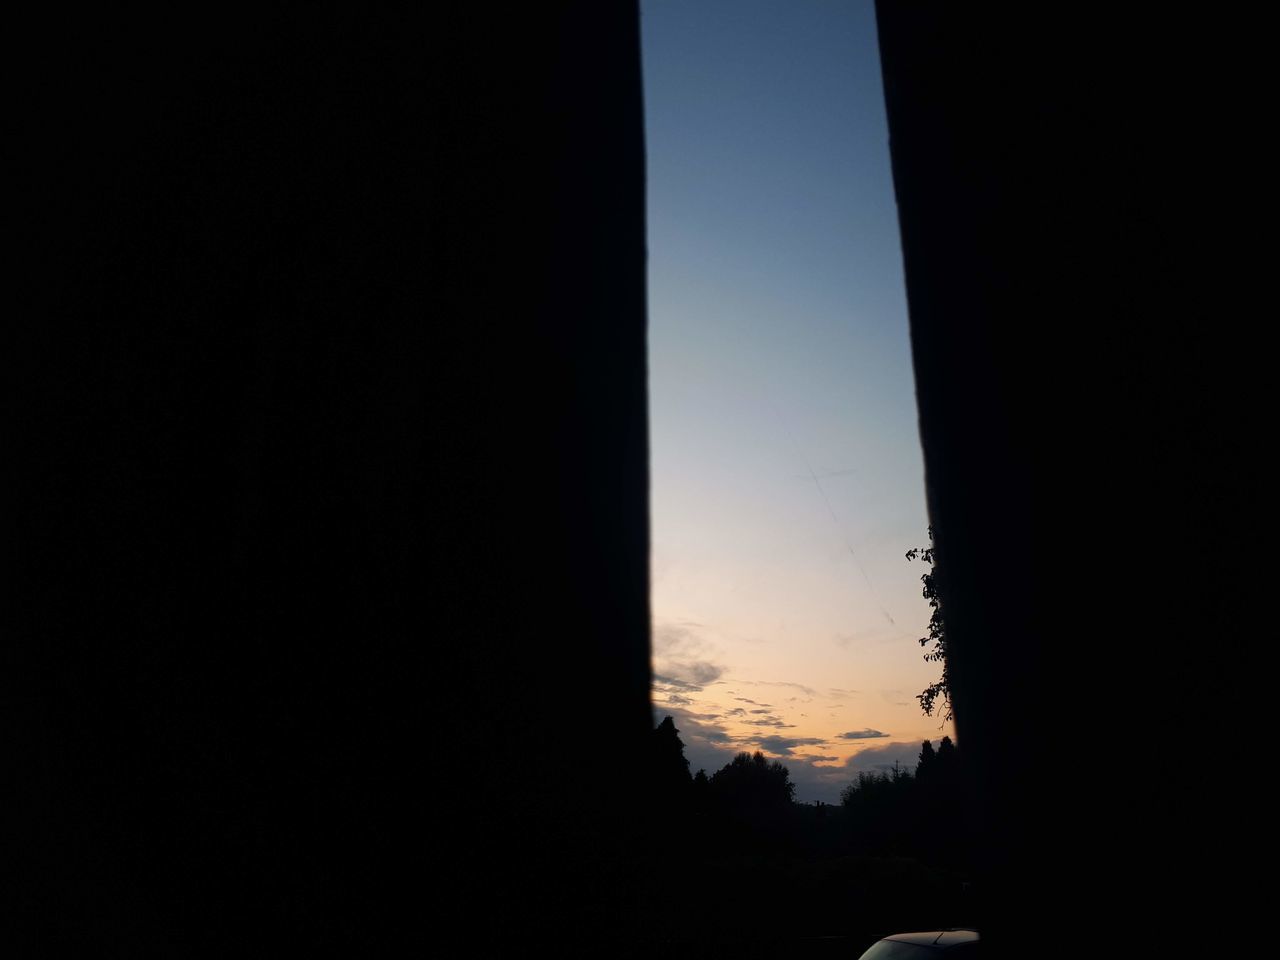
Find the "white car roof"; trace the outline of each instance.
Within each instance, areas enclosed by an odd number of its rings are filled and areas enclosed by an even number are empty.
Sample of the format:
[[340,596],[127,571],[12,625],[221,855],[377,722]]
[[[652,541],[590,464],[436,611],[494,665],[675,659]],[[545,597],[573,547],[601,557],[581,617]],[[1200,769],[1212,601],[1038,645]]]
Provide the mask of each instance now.
[[971,929],[946,929],[948,930],[907,933],[892,935],[883,939],[923,945],[935,945],[941,947],[975,941],[979,939],[977,932]]

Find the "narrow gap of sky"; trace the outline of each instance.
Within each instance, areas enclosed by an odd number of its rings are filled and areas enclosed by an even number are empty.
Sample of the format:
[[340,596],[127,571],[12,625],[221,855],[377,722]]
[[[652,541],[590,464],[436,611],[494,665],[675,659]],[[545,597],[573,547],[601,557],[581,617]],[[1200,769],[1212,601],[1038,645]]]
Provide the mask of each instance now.
[[801,800],[833,802],[857,771],[914,764],[921,741],[952,733],[936,719],[924,717],[914,696],[938,675],[915,640],[926,633],[930,610],[921,595],[922,566],[903,555],[927,540],[927,522],[899,238],[872,1],[641,0],[647,131],[655,714],[674,716],[693,768],[712,773],[741,750],[761,750],[788,763]]

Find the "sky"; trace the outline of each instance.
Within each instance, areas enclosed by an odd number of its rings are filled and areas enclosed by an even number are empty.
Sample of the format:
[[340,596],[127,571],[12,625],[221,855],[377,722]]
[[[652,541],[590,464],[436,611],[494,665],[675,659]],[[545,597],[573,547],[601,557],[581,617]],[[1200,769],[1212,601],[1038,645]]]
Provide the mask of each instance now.
[[674,717],[693,769],[712,773],[741,750],[759,750],[788,764],[800,800],[834,802],[858,771],[914,764],[922,740],[955,734],[937,717],[924,717],[915,696],[939,675],[921,656],[930,610],[921,593],[922,564],[903,555],[927,542],[927,519],[899,239],[872,0],[641,0],[648,174],[649,323],[655,719]]

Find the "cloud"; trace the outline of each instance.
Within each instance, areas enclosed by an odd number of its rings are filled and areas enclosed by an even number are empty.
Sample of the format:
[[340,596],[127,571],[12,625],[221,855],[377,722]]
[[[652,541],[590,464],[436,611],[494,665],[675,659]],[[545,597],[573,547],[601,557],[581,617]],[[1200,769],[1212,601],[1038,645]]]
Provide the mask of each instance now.
[[854,775],[861,772],[878,773],[891,772],[896,761],[901,768],[914,772],[919,756],[922,741],[908,741],[891,743],[862,749],[845,762],[843,769]]
[[739,707],[729,709],[726,714],[728,716],[746,716],[746,709]]
[[892,643],[901,643],[908,637],[887,612],[882,610],[888,621],[888,625],[869,626],[856,632],[843,632],[832,635],[832,643],[838,648],[848,651],[862,651]]
[[845,732],[838,735],[839,739],[850,740],[875,739],[888,737],[889,734],[873,729],[867,728],[860,730]]
[[775,755],[788,757],[793,756],[792,751],[797,747],[804,746],[825,745],[825,741],[820,738],[804,737],[795,737],[791,738],[773,735],[758,738],[753,741],[763,750]]
[[746,720],[741,722],[754,726],[781,728],[791,728],[795,725],[789,724],[775,716],[762,718],[753,720]]
[[711,644],[696,631],[702,626],[692,621],[656,623],[653,633],[654,690],[661,693],[680,695],[699,691],[719,680],[726,668],[714,660],[716,652]]
[[745,684],[761,686],[765,686],[786,687],[798,690],[807,696],[811,697],[816,695],[816,691],[812,688],[805,685],[793,682],[779,681],[739,681]]
[[917,762],[920,745],[915,742],[885,744],[865,748],[841,764],[839,758],[824,754],[793,754],[785,760],[796,788],[796,800],[802,802],[819,801],[830,804],[840,804],[840,793],[862,772],[892,772],[895,759],[901,768],[913,771]]
[[665,702],[674,705],[690,705],[694,702],[688,698],[675,693],[671,693]]
[[859,691],[850,689],[830,688],[828,691],[827,696],[833,699],[845,699],[849,697],[858,695]]
[[748,711],[752,714],[768,714],[772,712],[766,708],[760,708]]
[[905,691],[898,689],[882,689],[880,692],[881,697],[892,705],[906,707],[912,704],[906,699],[908,695]]
[[914,771],[918,761],[920,741],[888,743],[865,747],[842,763],[835,757],[823,754],[787,754],[784,761],[796,786],[796,799],[801,802],[819,801],[831,804],[840,804],[840,792],[853,781],[859,773],[892,773],[896,761],[901,769]]
[[684,663],[666,663],[661,672],[655,671],[653,679],[654,684],[694,692],[698,692],[718,679],[724,673],[724,667],[705,661],[693,661]]

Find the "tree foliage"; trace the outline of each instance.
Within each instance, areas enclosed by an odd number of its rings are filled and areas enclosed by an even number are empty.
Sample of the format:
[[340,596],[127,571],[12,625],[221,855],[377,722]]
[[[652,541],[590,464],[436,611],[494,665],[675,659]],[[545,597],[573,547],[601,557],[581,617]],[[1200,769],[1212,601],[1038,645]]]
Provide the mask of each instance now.
[[768,760],[761,751],[752,754],[743,751],[710,778],[710,785],[714,793],[732,806],[767,807],[785,807],[792,802],[795,790],[788,770],[781,762]]
[[968,852],[965,822],[961,812],[964,802],[960,753],[948,736],[936,743],[923,741],[914,771],[895,764],[892,769],[859,772],[854,780],[841,793],[846,849],[872,855],[913,856],[929,862],[957,866],[967,863]]
[[944,617],[937,587],[933,528],[929,527],[929,547],[909,549],[905,555],[908,561],[920,559],[930,567],[921,577],[924,598],[928,601],[932,609],[927,635],[919,639],[919,644],[927,649],[923,658],[927,661],[942,663],[941,677],[916,696],[926,716],[931,716],[937,708],[948,722],[952,719],[951,688]]
[[655,784],[661,789],[669,792],[687,789],[691,782],[688,761],[684,755],[684,745],[680,738],[672,717],[667,716],[653,732],[651,739],[651,765]]

